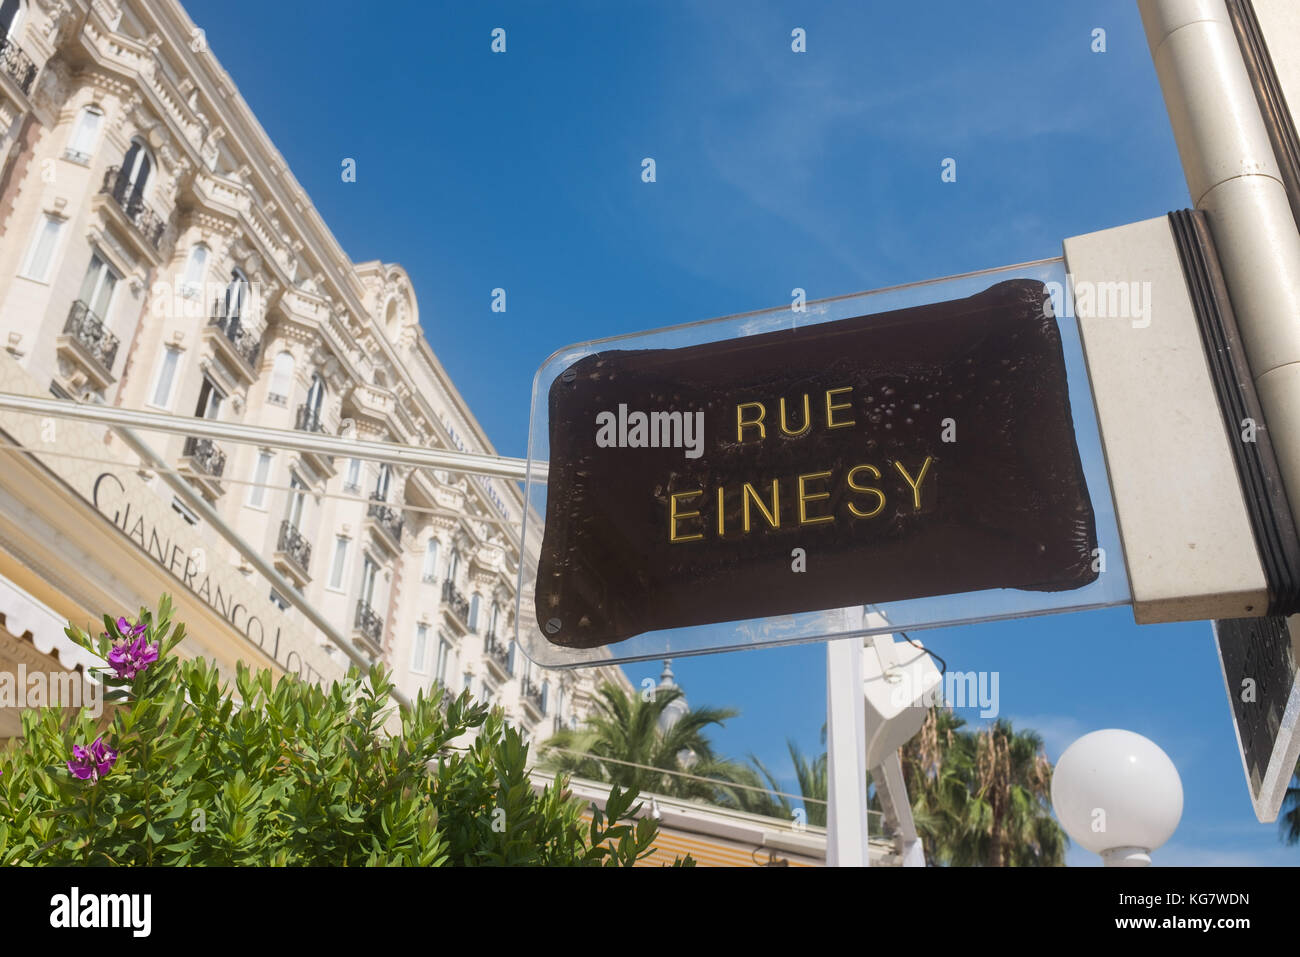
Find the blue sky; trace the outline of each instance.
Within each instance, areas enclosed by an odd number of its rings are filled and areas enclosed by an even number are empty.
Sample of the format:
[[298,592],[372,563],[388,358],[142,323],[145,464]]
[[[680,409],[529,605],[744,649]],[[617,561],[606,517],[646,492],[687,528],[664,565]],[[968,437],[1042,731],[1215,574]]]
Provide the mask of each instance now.
[[[501,453],[524,455],[531,377],[544,358],[563,344],[785,304],[796,286],[819,298],[1061,254],[1062,238],[1163,214],[1190,203],[1135,6],[1130,0],[917,4],[741,3],[405,3],[374,13],[356,3],[320,2],[306,18],[294,4],[189,0],[190,13],[351,258],[401,262],[413,278],[428,339]],[[1179,831],[1157,860],[1163,864],[1300,862],[1251,811],[1208,623],[1136,627],[1123,609],[919,633],[958,670],[998,670],[1003,715],[1043,733],[1051,758],[1086,730],[1116,726],[1146,734],[1168,751],[1183,777],[1186,807]],[[813,645],[678,660],[674,668],[692,703],[739,707],[743,713],[716,736],[722,750],[789,773],[786,737],[815,752],[825,709],[825,648]],[[505,55],[488,50],[494,27],[508,31]],[[944,157],[957,159],[957,182],[939,181]],[[642,158],[656,159],[657,183],[640,181]],[[793,28],[807,30],[807,53],[791,53]],[[507,312],[490,311],[494,287],[507,289]],[[357,182],[341,182],[343,158],[357,160]],[[1089,50],[1096,27],[1106,29],[1106,53]],[[659,672],[655,664],[629,666],[633,680]],[[1075,847],[1070,863],[1094,863]]]

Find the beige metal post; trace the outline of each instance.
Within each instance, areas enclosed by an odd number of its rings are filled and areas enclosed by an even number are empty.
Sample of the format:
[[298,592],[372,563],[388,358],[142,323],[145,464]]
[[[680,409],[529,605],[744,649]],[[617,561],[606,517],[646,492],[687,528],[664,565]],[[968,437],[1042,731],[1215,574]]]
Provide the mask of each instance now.
[[1252,373],[1293,513],[1300,511],[1300,237],[1265,126],[1224,0],[1137,0],[1193,202],[1204,211],[1213,234]]

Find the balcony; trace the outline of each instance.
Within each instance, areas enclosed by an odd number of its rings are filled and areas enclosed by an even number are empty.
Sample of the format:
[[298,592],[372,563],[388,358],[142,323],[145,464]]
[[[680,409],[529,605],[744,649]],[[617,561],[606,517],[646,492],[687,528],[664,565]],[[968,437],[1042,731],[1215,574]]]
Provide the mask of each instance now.
[[225,315],[225,306],[221,299],[216,299],[213,304],[208,325],[205,331],[205,339],[212,347],[214,352],[227,368],[246,384],[251,384],[256,378],[261,346],[260,339],[242,325],[240,317]]
[[356,617],[354,624],[354,632],[359,646],[374,656],[382,654],[383,621],[373,610],[365,600],[358,601]]
[[227,456],[214,441],[207,438],[190,436],[186,439],[183,449],[183,457],[182,468],[209,499],[214,499],[220,496],[224,490],[220,480],[223,474]]
[[404,522],[402,515],[398,510],[386,504],[385,500],[376,493],[372,493],[370,503],[367,514],[377,527],[382,529],[386,538],[386,542],[395,554],[400,550],[401,538]]
[[90,166],[91,154],[68,147],[63,151],[63,158],[68,161],[83,166]]
[[309,571],[312,545],[301,533],[295,525],[286,519],[282,521],[274,559],[276,566],[290,578],[299,587],[305,586],[310,579]]
[[103,321],[89,309],[86,303],[79,300],[72,304],[62,333],[56,341],[56,347],[61,357],[80,368],[82,376],[95,391],[102,391],[115,381],[112,371],[119,345],[118,337],[105,328]]
[[[313,433],[327,434],[327,430],[323,421],[320,410],[304,404],[298,407],[295,420],[295,429]],[[313,468],[323,475],[329,476],[334,474],[334,456],[320,452],[307,452],[303,451],[302,455],[309,458]]]
[[504,680],[508,679],[512,674],[510,667],[510,655],[508,646],[493,634],[485,636],[484,645],[485,657],[489,666],[496,674],[499,679]]
[[157,261],[167,222],[134,194],[134,188],[128,177],[120,167],[114,166],[106,170],[100,193],[111,198],[115,207],[126,222],[134,228],[134,234],[143,239],[152,258]]
[[9,38],[5,38],[0,41],[0,67],[19,87],[26,96],[31,94],[37,70],[36,66],[26,52]]
[[465,598],[456,588],[452,580],[446,580],[443,585],[442,596],[443,606],[453,621],[464,631],[468,631],[469,602]]
[[529,675],[521,680],[521,702],[532,711],[538,719],[545,717],[542,689]]

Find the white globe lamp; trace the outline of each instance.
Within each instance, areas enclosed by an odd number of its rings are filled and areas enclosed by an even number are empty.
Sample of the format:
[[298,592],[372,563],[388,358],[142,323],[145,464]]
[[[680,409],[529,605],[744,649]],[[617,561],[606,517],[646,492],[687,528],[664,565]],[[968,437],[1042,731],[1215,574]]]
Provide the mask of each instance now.
[[1051,790],[1053,809],[1071,840],[1102,857],[1105,866],[1145,866],[1151,863],[1150,853],[1166,843],[1178,825],[1184,805],[1181,779],[1172,761],[1155,743],[1141,735],[1115,728],[1092,732],[1073,742],[1059,758],[1053,773]]

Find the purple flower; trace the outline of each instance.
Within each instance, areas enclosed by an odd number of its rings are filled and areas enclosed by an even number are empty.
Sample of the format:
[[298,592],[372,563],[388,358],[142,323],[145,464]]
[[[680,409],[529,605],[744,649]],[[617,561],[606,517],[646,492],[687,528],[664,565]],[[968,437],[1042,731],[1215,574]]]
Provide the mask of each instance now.
[[71,773],[80,780],[89,780],[94,784],[113,767],[118,757],[118,752],[104,745],[101,735],[87,748],[77,745],[73,746],[73,759],[66,762]]
[[143,622],[133,624],[124,617],[119,617],[116,623],[117,629],[121,637],[128,640],[133,640],[143,636],[148,627]]
[[114,646],[109,652],[108,662],[120,678],[131,680],[148,669],[151,664],[159,659],[159,648],[157,644],[149,645],[142,636]]

